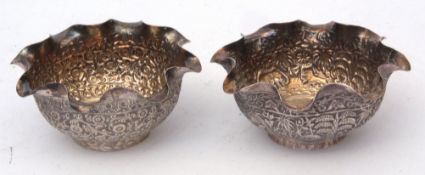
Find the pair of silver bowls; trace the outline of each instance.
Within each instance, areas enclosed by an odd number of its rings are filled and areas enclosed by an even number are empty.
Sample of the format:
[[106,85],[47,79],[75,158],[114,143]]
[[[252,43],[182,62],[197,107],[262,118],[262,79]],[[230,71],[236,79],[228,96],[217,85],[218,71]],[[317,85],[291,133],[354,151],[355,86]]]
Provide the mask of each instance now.
[[[364,124],[377,110],[384,95],[386,83],[392,72],[396,70],[410,70],[409,62],[402,54],[382,44],[381,37],[369,30],[361,27],[341,24],[332,22],[324,25],[311,25],[301,21],[271,24],[263,27],[256,32],[226,46],[221,49],[213,56],[212,61],[221,64],[228,72],[223,86],[225,92],[233,94],[240,109],[255,125],[265,129],[271,138],[278,143],[293,148],[316,149],[323,148],[338,142],[351,130]],[[110,20],[104,23],[96,25],[74,25],[62,32],[43,41],[24,48],[12,62],[22,67],[26,71],[17,84],[17,91],[20,96],[34,95],[37,104],[41,112],[50,124],[71,137],[82,146],[95,150],[106,151],[124,149],[140,142],[148,136],[149,132],[168,116],[177,102],[184,72],[201,72],[201,65],[195,56],[181,47],[188,40],[175,30],[168,27],[152,26],[141,22],[135,23],[125,23],[114,20]]]

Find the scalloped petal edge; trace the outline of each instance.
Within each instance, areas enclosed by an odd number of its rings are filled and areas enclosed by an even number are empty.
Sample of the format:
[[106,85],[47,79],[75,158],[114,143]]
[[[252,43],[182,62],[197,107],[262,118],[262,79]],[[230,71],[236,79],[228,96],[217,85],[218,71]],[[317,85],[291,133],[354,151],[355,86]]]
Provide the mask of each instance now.
[[[274,85],[261,82],[246,85],[237,90],[236,83],[233,79],[234,74],[233,69],[237,63],[235,57],[238,51],[234,49],[243,49],[245,41],[254,40],[263,37],[267,37],[274,34],[275,27],[281,27],[285,25],[294,25],[298,27],[302,27],[319,28],[331,31],[335,30],[335,27],[343,27],[343,28],[357,31],[358,36],[367,38],[371,43],[380,44],[392,52],[388,62],[383,64],[378,67],[378,72],[380,76],[384,81],[383,87],[385,88],[387,80],[392,73],[393,72],[399,70],[410,71],[411,67],[409,62],[405,56],[399,52],[389,47],[382,44],[384,37],[380,37],[379,35],[368,29],[360,26],[344,24],[332,21],[328,23],[320,25],[312,25],[306,22],[299,20],[283,23],[271,23],[262,27],[253,33],[245,36],[238,40],[224,46],[215,53],[211,59],[211,63],[217,63],[223,66],[227,73],[228,73],[223,84],[223,90],[227,93],[233,94],[237,91],[247,92],[252,90],[255,91],[261,90],[270,92],[277,91],[276,87]],[[302,108],[307,108],[323,93],[328,86],[340,86],[350,92],[354,92],[364,99],[369,99],[361,95],[354,89],[344,84],[330,83],[320,88],[314,97],[311,103],[310,103]],[[277,93],[282,102],[287,106],[290,107],[281,95]]]
[[325,85],[321,88],[319,90],[311,101],[307,104],[306,105],[299,108],[294,107],[289,104],[280,94],[274,85],[267,83],[261,82],[257,82],[259,83],[252,84],[248,86],[246,86],[239,90],[240,93],[253,93],[257,92],[268,93],[275,95],[273,96],[278,96],[280,100],[285,107],[289,109],[304,110],[310,109],[316,102],[320,97],[326,96],[327,93],[332,93],[332,94],[343,91],[346,92],[356,95],[364,100],[368,100],[367,99],[360,95],[352,88],[344,84],[334,83],[332,83]]
[[[165,89],[167,96],[170,92],[169,88],[170,86],[169,74],[176,74],[176,78],[181,78],[185,72],[200,72],[202,68],[198,58],[182,47],[182,46],[190,41],[176,30],[174,28],[162,26],[158,26],[147,24],[141,21],[132,23],[127,23],[112,19],[111,19],[99,24],[89,25],[76,24],[69,27],[65,30],[55,35],[51,35],[45,40],[30,45],[21,50],[11,63],[12,64],[17,65],[25,70],[25,72],[19,80],[16,87],[18,95],[22,97],[34,94],[38,91],[47,89],[53,91],[59,90],[57,87],[61,86],[66,93],[60,95],[65,95],[70,96],[64,85],[56,82],[46,83],[43,87],[39,87],[35,89],[31,89],[25,74],[31,67],[35,60],[40,49],[44,52],[44,47],[53,43],[54,47],[66,44],[74,38],[86,32],[94,32],[90,30],[101,30],[106,27],[113,27],[115,32],[133,32],[136,30],[148,30],[153,34],[157,34],[161,31],[167,42],[174,43],[180,47],[184,55],[184,60],[177,61],[176,64],[165,69],[163,73],[167,81]],[[125,89],[134,92],[141,97],[140,93],[133,90],[121,87],[117,87],[108,90],[95,100],[88,103],[72,101],[70,97],[68,99],[72,103],[80,105],[92,105],[101,102],[105,95],[110,94],[110,91],[116,91],[116,89]],[[150,100],[159,100],[157,96],[153,96]]]

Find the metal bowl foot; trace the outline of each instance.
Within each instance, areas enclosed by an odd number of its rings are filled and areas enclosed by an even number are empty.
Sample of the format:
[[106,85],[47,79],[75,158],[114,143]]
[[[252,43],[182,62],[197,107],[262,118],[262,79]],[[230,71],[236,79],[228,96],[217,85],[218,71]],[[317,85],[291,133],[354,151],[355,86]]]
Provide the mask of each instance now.
[[85,148],[97,151],[107,152],[110,151],[116,151],[128,148],[133,146],[145,140],[149,135],[149,133],[146,134],[141,136],[130,140],[126,139],[119,140],[115,141],[107,142],[88,140],[90,141],[85,140],[81,140],[73,138],[74,141],[81,146]]
[[269,137],[275,142],[286,147],[288,147],[294,149],[299,149],[314,150],[326,148],[335,144],[342,140],[346,136],[343,136],[316,141],[304,141],[298,140],[291,138],[284,138],[269,134]]

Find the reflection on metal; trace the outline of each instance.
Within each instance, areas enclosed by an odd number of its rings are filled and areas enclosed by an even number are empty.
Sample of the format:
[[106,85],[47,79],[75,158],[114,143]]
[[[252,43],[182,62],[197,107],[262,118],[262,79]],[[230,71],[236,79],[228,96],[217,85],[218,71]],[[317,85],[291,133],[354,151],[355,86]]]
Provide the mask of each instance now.
[[75,25],[62,32],[43,41],[29,46],[23,49],[13,62],[23,67],[26,71],[19,81],[17,87],[18,95],[25,96],[33,94],[40,110],[49,123],[61,131],[69,135],[80,144],[91,149],[104,151],[124,149],[143,140],[153,128],[166,118],[173,108],[177,101],[183,74],[188,71],[201,72],[201,66],[197,58],[181,47],[187,40],[173,28],[153,26],[141,22],[135,23],[125,23],[113,20],[97,25]]
[[242,112],[255,124],[265,129],[274,141],[293,148],[317,149],[323,148],[335,143],[345,136],[350,130],[364,124],[377,110],[384,95],[386,83],[392,72],[396,70],[410,70],[410,64],[402,54],[391,48],[384,46],[381,42],[381,37],[369,30],[358,26],[346,25],[333,22],[323,25],[311,25],[301,21],[286,23],[277,23],[266,25],[256,32],[226,46],[221,49],[213,56],[212,61],[221,64],[226,69],[228,73],[223,86],[225,92],[234,94],[237,103]]

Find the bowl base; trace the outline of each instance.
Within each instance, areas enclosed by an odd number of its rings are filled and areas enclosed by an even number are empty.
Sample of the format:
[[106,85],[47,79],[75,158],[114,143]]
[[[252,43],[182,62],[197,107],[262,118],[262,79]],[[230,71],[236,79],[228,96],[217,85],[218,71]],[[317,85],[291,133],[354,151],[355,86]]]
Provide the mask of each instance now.
[[81,140],[74,138],[73,139],[77,144],[85,148],[92,150],[104,152],[112,151],[116,151],[128,148],[140,143],[146,139],[149,135],[149,133],[146,134],[141,136],[137,138],[130,140],[124,140],[126,139],[116,141],[114,142],[110,142],[92,141]]
[[298,140],[291,138],[285,138],[274,136],[276,135],[269,134],[269,137],[275,142],[286,147],[288,147],[294,149],[301,149],[312,150],[323,149],[333,145],[337,143],[342,140],[346,136],[335,137],[337,138],[331,138],[323,140],[315,141],[304,141]]

